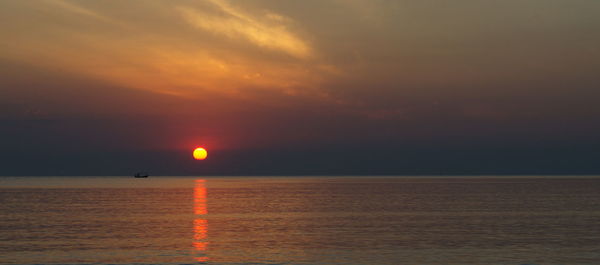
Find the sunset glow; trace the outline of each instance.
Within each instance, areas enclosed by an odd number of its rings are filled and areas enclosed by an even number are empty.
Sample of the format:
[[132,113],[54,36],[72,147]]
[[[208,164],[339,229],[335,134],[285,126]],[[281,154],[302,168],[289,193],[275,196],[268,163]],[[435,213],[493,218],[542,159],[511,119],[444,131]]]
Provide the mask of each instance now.
[[[124,175],[123,168],[152,168],[153,174],[176,175],[331,174],[421,174],[442,172],[456,174],[467,172],[502,173],[600,171],[600,167],[591,154],[596,154],[600,122],[598,63],[600,59],[600,1],[571,0],[437,1],[318,0],[314,1],[154,0],[150,1],[52,0],[35,1],[0,0],[0,133],[5,153],[1,175],[105,174],[92,172],[96,167],[115,175]],[[369,154],[370,159],[351,164],[356,154]],[[44,165],[32,166],[30,161],[40,161],[38,154],[54,154],[44,158]],[[206,162],[208,148],[217,155]],[[82,161],[72,165],[63,165],[64,161]],[[524,158],[536,160],[525,164]]]
[[600,227],[600,43],[600,0],[473,0],[459,1],[435,0],[0,0],[0,209],[1,258],[12,264],[272,264],[487,264],[504,263],[555,264],[591,263],[598,258],[600,238],[589,233]]
[[206,253],[207,247],[209,243],[207,239],[208,235],[208,220],[203,216],[207,214],[207,193],[205,184],[206,180],[202,179],[198,179],[195,181],[194,194],[194,214],[198,218],[194,219],[193,228],[193,238],[192,245],[195,252],[194,259],[199,262],[204,262],[209,260],[209,259]]
[[193,155],[194,159],[198,160],[202,160],[206,159],[207,155],[207,151],[203,148],[199,147],[194,150]]

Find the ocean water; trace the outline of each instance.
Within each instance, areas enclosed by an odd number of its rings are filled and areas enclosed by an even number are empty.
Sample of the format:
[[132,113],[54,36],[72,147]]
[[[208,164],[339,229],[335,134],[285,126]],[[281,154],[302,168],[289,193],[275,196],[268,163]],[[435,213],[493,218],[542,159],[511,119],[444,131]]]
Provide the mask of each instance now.
[[600,264],[600,177],[385,177],[237,178],[151,177],[147,179],[136,179],[129,177],[72,177],[68,178],[0,177],[0,264]]

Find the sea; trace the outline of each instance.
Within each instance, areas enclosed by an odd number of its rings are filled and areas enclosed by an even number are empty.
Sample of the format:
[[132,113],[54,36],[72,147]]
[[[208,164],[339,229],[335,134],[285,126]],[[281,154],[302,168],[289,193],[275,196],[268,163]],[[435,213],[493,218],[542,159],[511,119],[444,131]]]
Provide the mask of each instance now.
[[0,264],[377,264],[600,264],[600,176],[508,176],[438,177],[434,176],[396,177],[155,177],[144,179],[124,177],[0,177]]

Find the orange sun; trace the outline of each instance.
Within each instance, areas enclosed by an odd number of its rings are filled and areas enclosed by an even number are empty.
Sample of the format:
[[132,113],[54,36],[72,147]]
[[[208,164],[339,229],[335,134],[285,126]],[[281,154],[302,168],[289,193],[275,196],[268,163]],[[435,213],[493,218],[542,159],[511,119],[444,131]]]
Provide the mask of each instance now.
[[206,159],[207,155],[207,151],[203,148],[202,147],[198,147],[193,151],[193,155],[194,159],[198,160],[202,160]]

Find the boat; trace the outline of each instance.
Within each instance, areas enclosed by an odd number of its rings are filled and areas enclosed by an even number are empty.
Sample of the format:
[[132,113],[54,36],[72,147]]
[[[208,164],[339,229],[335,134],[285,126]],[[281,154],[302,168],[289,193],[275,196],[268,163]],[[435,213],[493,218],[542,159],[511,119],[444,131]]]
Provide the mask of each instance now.
[[135,174],[134,177],[137,178],[146,178],[150,175],[146,172],[139,172]]

